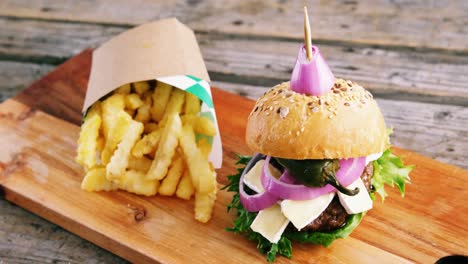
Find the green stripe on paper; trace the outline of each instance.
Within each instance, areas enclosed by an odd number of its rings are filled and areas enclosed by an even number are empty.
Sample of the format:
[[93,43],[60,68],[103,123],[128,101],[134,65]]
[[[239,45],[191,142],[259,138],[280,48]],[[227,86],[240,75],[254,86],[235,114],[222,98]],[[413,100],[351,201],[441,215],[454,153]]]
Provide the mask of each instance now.
[[[210,145],[213,145],[213,138],[214,137],[205,135],[197,134],[196,135],[196,139],[197,143],[200,139],[204,138],[208,141]],[[201,115],[199,116],[203,117],[207,117],[209,119],[215,124],[214,117],[212,112],[203,112],[199,114]]]
[[202,81],[202,79],[196,77],[191,75],[186,75],[187,77],[197,82]]
[[213,102],[211,97],[205,89],[205,88],[198,83],[194,85],[193,85],[185,90],[195,95],[203,101],[209,108],[213,108]]

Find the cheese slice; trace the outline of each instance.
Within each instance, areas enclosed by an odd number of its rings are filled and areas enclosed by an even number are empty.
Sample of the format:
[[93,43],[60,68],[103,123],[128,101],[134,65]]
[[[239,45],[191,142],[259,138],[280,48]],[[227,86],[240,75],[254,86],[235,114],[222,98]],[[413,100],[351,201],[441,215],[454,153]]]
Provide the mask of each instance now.
[[282,234],[289,223],[289,220],[285,217],[281,211],[281,207],[277,204],[276,204],[259,212],[254,220],[250,226],[252,230],[260,234],[267,239],[272,243],[277,243],[280,239]]
[[[244,177],[243,181],[249,188],[258,193],[262,193],[266,191],[265,190],[261,182],[261,175],[265,160],[260,160],[254,165]],[[281,176],[281,172],[274,167],[270,164],[269,167],[273,177],[278,178]]]
[[344,194],[340,192],[337,192],[340,201],[342,205],[345,209],[348,214],[354,214],[366,211],[372,208],[373,203],[371,199],[361,178],[359,178],[347,187],[349,189],[353,189],[357,187],[359,188],[359,193],[353,196],[349,196]]
[[281,203],[281,209],[283,213],[292,223],[299,231],[306,226],[318,217],[328,206],[331,202],[334,196],[335,196],[335,192],[331,192],[333,193],[326,194],[310,200],[299,201],[297,200],[283,200]]
[[371,162],[378,159],[382,156],[383,152],[379,152],[381,153],[377,153],[369,155],[366,157],[366,161],[365,162],[367,166],[370,162]]

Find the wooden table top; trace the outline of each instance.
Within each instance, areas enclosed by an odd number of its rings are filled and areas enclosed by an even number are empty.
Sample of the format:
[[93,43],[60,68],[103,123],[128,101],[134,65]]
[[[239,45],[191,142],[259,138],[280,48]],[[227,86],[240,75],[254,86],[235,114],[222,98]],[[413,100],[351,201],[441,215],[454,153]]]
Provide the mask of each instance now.
[[[368,0],[358,1],[309,1],[313,40],[329,63],[336,76],[353,80],[368,88],[376,97],[388,124],[394,126],[393,144],[453,165],[468,169],[468,77],[466,73],[468,66],[468,4],[462,0],[445,3],[418,1],[398,3],[386,0],[376,3]],[[215,86],[255,99],[269,87],[289,78],[302,35],[302,1],[216,1],[212,0],[182,1],[138,1],[84,0],[72,4],[56,0],[32,1],[0,1],[0,102],[12,96],[68,58],[89,47],[95,47],[116,34],[141,23],[166,17],[175,16],[195,30],[208,70]],[[122,259],[4,200],[0,199],[0,250],[0,263],[59,262],[91,262],[126,263]]]

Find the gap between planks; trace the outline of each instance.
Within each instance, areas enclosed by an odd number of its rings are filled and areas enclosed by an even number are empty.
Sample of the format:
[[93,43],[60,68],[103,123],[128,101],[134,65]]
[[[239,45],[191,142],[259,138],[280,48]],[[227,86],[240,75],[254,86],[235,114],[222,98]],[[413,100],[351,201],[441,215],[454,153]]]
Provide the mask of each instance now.
[[[398,146],[422,153],[423,154],[441,161],[450,163],[461,167],[468,168],[466,162],[468,159],[468,127],[464,126],[468,121],[468,108],[455,106],[431,104],[405,101],[397,101],[385,99],[377,99],[388,124],[395,126],[395,132],[393,136],[393,143]],[[29,64],[0,61],[0,98],[11,95],[15,92],[18,92],[32,81],[51,69],[51,65],[41,66],[34,64]],[[248,97],[255,100],[263,94],[268,88],[263,86],[242,85],[238,84],[214,81],[212,85],[237,94]],[[6,90],[4,84],[11,84],[17,89]]]
[[[406,100],[468,106],[468,92],[466,85],[468,78],[464,73],[468,60],[468,56],[459,56],[432,52],[398,51],[369,47],[330,45],[323,44],[320,48],[337,76],[351,79],[363,85],[379,97],[400,100]],[[263,40],[232,39],[227,36],[216,34],[198,34],[197,37],[209,71],[214,80],[254,85],[269,86],[288,79],[297,53],[298,42]],[[78,24],[23,20],[6,21],[0,18],[0,59],[15,60],[29,62],[44,62],[54,64],[61,62],[85,48],[92,46],[96,47],[101,43],[125,30],[125,28]]]
[[[63,21],[73,21],[107,25],[130,26],[167,17],[176,16],[195,30],[204,32],[209,31],[241,35],[264,36],[297,39],[302,39],[302,16],[300,16],[303,4],[301,1],[241,1],[229,0],[220,2],[212,0],[196,1],[175,0],[168,2],[151,2],[142,0],[116,3],[111,0],[85,0],[75,4],[71,4],[57,0],[49,0],[37,2],[20,0],[4,2],[0,7],[0,15],[13,17]],[[387,0],[376,3],[372,0],[354,1],[316,1],[309,1],[313,38],[331,41],[339,41],[386,46],[404,46],[416,48],[442,49],[466,53],[468,50],[466,44],[466,13],[468,6],[464,1],[452,1],[448,3],[417,1],[410,3],[397,3]]]

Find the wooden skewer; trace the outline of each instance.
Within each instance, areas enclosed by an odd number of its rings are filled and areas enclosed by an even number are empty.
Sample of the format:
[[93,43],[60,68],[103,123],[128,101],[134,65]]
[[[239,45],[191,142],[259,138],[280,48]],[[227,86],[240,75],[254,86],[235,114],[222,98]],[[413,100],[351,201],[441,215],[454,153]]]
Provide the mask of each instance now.
[[312,59],[312,46],[311,35],[309,19],[308,14],[307,6],[304,6],[304,35],[306,50],[306,56],[309,61]]

